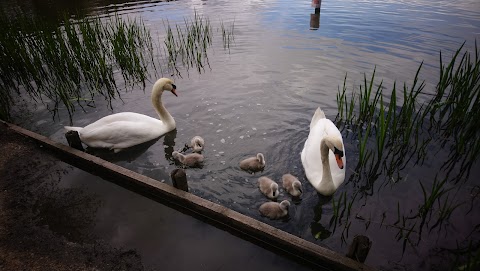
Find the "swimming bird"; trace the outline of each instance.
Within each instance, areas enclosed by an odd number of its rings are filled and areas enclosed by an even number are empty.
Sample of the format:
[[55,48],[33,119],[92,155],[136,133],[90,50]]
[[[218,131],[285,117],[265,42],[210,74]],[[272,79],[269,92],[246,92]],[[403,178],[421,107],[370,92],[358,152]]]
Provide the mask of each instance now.
[[175,150],[172,154],[173,158],[183,164],[189,167],[201,167],[204,161],[204,156],[200,154],[196,153],[192,153],[184,155],[176,151]]
[[243,170],[253,172],[261,171],[264,169],[266,162],[263,154],[262,153],[258,153],[255,157],[251,157],[243,160],[240,163],[240,168]]
[[125,112],[108,115],[84,127],[77,127],[65,126],[66,131],[77,131],[81,141],[90,147],[97,148],[106,148],[117,152],[129,147],[149,141],[159,137],[166,133],[176,129],[175,121],[171,115],[164,106],[161,98],[164,91],[169,91],[176,96],[176,87],[171,79],[165,78],[161,78],[156,81],[152,88],[151,99],[153,105],[160,119],[150,117],[142,114],[130,112]]
[[294,197],[299,197],[302,193],[302,185],[298,179],[294,176],[290,174],[284,174],[282,177],[282,181],[283,187],[288,193]]
[[203,138],[199,136],[194,136],[191,140],[191,144],[188,146],[193,149],[193,152],[199,153],[204,149],[205,143]]
[[290,203],[288,200],[284,200],[280,203],[276,202],[267,202],[262,204],[259,209],[260,214],[267,217],[271,219],[278,219],[283,217],[287,215],[288,213],[288,209],[290,205]]
[[263,176],[258,179],[259,188],[262,193],[269,198],[274,200],[275,199],[277,198],[279,193],[278,188],[278,184],[269,178],[264,176]]
[[301,159],[307,178],[314,188],[321,194],[325,196],[331,196],[345,180],[345,176],[346,156],[342,136],[340,132],[333,122],[325,117],[324,112],[318,107],[310,123],[310,131],[301,154]]

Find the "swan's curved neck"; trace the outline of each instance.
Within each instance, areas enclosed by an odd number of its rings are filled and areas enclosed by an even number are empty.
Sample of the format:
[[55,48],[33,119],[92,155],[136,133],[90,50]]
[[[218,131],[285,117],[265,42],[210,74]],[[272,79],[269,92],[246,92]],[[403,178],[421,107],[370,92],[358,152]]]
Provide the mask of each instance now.
[[335,187],[332,176],[331,171],[329,160],[329,149],[326,143],[329,140],[327,136],[326,138],[322,139],[320,146],[321,158],[322,162],[323,172],[322,180],[320,183],[322,191],[323,190],[328,194],[333,191],[334,192],[335,191]]
[[163,123],[169,127],[175,127],[175,121],[171,115],[166,109],[163,104],[162,99],[163,89],[163,85],[159,85],[155,84],[153,89],[152,91],[151,100],[154,107],[156,111]]

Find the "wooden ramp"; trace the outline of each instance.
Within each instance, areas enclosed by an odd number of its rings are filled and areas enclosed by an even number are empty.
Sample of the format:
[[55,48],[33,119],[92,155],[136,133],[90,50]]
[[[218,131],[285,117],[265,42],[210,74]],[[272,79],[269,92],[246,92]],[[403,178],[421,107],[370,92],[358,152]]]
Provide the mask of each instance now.
[[10,130],[33,140],[44,147],[44,149],[60,159],[74,166],[150,198],[182,212],[191,215],[217,227],[228,231],[235,235],[275,252],[282,254],[299,262],[319,269],[336,270],[375,270],[370,267],[346,257],[340,254],[273,227],[269,225],[220,205],[201,198],[190,193],[175,188],[169,185],[124,168],[99,158],[54,141],[48,138],[14,125],[3,122],[1,125],[6,125]]

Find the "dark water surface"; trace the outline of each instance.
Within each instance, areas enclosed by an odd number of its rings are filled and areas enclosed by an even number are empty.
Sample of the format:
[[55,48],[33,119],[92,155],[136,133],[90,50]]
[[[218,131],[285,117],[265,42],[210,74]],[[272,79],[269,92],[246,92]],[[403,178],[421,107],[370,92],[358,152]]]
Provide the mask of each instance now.
[[100,203],[95,212],[95,234],[109,241],[113,247],[133,249],[141,256],[145,270],[246,270],[268,270],[272,265],[277,270],[312,270],[224,231],[163,205],[78,169],[73,169],[63,177],[59,185],[63,189],[80,189],[85,195],[89,195]]
[[[80,1],[73,7],[60,6],[63,1],[52,1],[53,6],[46,7],[34,1],[14,1],[24,12],[56,18],[62,9],[74,14],[92,14],[109,16],[116,12],[123,17],[142,18],[154,37],[162,44],[165,36],[164,22],[183,24],[184,18],[191,18],[195,12],[209,18],[214,30],[213,48],[209,52],[210,67],[200,74],[191,69],[174,78],[179,98],[167,93],[163,96],[164,104],[176,120],[178,129],[143,149],[107,158],[122,166],[159,180],[169,180],[168,174],[176,167],[171,158],[171,151],[180,149],[195,135],[201,135],[206,141],[205,153],[206,163],[202,169],[187,169],[190,191],[199,196],[260,220],[310,241],[343,253],[356,234],[365,234],[374,242],[366,263],[379,268],[406,270],[446,269],[455,257],[446,251],[455,249],[466,241],[479,239],[479,232],[474,229],[480,222],[478,195],[478,163],[473,168],[469,179],[460,187],[450,184],[457,192],[450,199],[466,199],[468,203],[455,210],[443,226],[434,230],[413,231],[415,242],[405,244],[398,233],[408,228],[395,224],[399,205],[405,217],[425,200],[419,182],[429,187],[447,154],[443,152],[431,156],[422,167],[410,165],[403,171],[403,181],[375,188],[372,194],[353,200],[349,222],[335,228],[329,224],[333,214],[332,199],[319,196],[305,177],[299,155],[308,134],[308,126],[317,106],[321,106],[329,118],[334,119],[337,113],[336,92],[347,72],[349,88],[362,82],[364,73],[370,74],[376,66],[377,76],[388,87],[395,82],[411,82],[420,63],[425,62],[419,78],[426,81],[425,93],[432,92],[438,80],[439,51],[448,58],[466,40],[465,48],[472,50],[480,31],[480,2],[475,0],[445,1],[383,1],[323,0],[319,16],[310,16],[315,12],[308,1],[167,1]],[[293,203],[289,221],[270,221],[259,216],[258,207],[266,200],[257,189],[257,178],[263,174],[278,181],[284,173],[291,173],[299,177],[305,189],[301,202]],[[112,112],[100,97],[95,107],[76,111],[73,121],[74,126],[83,126],[111,113],[129,111],[155,116],[149,97],[150,89],[156,78],[151,77],[144,93],[140,87],[121,95],[123,100],[114,101]],[[16,113],[18,124],[65,143],[62,126],[69,124],[66,112],[60,111],[60,120],[52,118],[43,105]],[[262,174],[252,175],[239,170],[239,160],[258,152],[265,153],[267,166]],[[228,52],[223,48],[219,32],[220,22],[235,25],[234,43]],[[358,162],[356,141],[346,141],[347,165],[347,180]],[[346,182],[336,192],[336,198],[345,191],[349,196],[356,188],[354,183]],[[145,251],[151,243],[135,240],[135,247]],[[126,245],[130,243],[112,235],[112,241]],[[311,30],[311,19],[318,20],[319,29]],[[278,200],[290,198],[283,191]],[[156,231],[150,227],[144,227],[144,231]],[[103,232],[99,222],[98,231]]]

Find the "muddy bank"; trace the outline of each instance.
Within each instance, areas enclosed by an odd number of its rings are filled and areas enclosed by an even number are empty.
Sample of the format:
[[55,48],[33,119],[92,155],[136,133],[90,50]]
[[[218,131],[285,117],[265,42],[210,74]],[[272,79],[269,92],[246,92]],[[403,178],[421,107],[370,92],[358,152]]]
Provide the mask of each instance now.
[[69,168],[34,143],[9,131],[6,126],[0,123],[0,266],[0,270],[90,270],[94,269],[107,270],[144,270],[140,255],[135,250],[123,250],[114,248],[91,234],[94,223],[95,208],[98,204],[98,200],[91,196],[73,188],[69,189],[59,189],[57,185],[63,173]]

